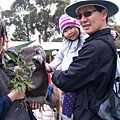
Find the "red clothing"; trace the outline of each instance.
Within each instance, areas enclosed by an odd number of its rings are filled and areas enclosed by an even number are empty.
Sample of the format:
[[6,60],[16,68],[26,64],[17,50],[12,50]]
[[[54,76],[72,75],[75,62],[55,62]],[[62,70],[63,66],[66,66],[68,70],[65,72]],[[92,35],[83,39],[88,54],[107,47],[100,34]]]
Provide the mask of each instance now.
[[51,81],[52,75],[51,73],[48,73],[48,84],[51,85],[52,85],[52,79]]

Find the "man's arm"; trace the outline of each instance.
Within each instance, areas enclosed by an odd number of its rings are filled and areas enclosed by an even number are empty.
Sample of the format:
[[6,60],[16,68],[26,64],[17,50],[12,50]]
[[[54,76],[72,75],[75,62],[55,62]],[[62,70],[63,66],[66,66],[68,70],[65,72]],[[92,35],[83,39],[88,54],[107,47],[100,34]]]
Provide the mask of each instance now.
[[[92,81],[96,75],[97,70],[96,70],[97,68],[95,67],[98,61],[98,54],[96,49],[91,45],[87,46],[83,51],[81,50],[80,52],[83,52],[79,55],[78,55],[70,65],[68,69],[69,70],[64,71],[60,71],[60,70],[55,71],[55,72],[52,77],[52,80],[55,85],[62,90],[66,92],[71,91],[76,91],[76,90],[81,88],[87,84],[88,84]],[[90,77],[88,81],[88,78],[89,74],[91,78]],[[91,72],[92,70],[92,74]],[[91,81],[89,81],[90,79]]]

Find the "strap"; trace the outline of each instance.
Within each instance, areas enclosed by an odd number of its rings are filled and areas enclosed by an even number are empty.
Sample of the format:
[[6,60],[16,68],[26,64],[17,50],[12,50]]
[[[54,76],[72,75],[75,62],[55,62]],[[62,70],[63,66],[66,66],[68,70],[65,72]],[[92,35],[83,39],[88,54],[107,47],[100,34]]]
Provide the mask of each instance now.
[[[110,42],[110,41],[104,39],[100,39],[109,45],[112,49],[114,53],[115,60],[114,65],[115,63],[114,67],[114,71],[115,73],[112,75],[116,75],[114,74],[116,73],[117,61],[117,53],[116,48],[115,50],[113,46]],[[114,80],[115,80],[115,76],[113,76],[112,76]],[[114,83],[115,82],[111,83],[113,86]]]
[[115,49],[114,49],[112,44],[107,40],[103,39],[100,39],[109,45],[112,49],[115,54],[114,55],[116,59],[117,62],[117,53]]
[[27,101],[26,103],[27,105],[27,109],[29,114],[30,120],[37,120],[35,116],[34,116],[31,108],[29,103]]
[[[114,63],[115,65],[114,65],[114,71],[116,71],[116,63],[117,63],[117,54],[115,49],[112,44],[110,43],[110,41],[104,39],[100,39],[109,45],[111,47],[114,53],[115,61]],[[89,89],[92,95],[93,99],[97,100],[97,98],[92,88],[92,85],[91,84],[89,85],[90,86]],[[107,97],[110,95],[110,93],[106,93],[104,100],[107,99]],[[112,87],[115,81],[114,81],[110,83],[110,86]],[[115,76],[114,75],[115,73],[113,74],[111,79],[114,79],[115,80]],[[112,90],[112,89],[111,89]],[[112,92],[112,91],[111,92]]]
[[[118,119],[116,116],[115,110],[116,108],[113,108],[114,107],[115,107],[115,101],[114,94],[113,90],[110,96],[109,95],[110,99],[109,97],[110,105],[109,106],[113,105],[112,106],[112,110],[111,108],[110,111],[111,115],[115,120],[119,120]],[[117,52],[113,47],[111,43],[107,40],[101,39],[108,44],[112,49],[114,53],[115,60],[116,64],[115,62],[115,68],[114,66],[115,71],[116,71],[117,63]],[[115,75],[113,79],[115,80],[114,83],[113,83],[114,85],[115,81],[117,81],[119,79],[116,80],[115,77]],[[106,109],[107,111],[107,108]],[[116,73],[116,72],[115,72],[115,73]]]

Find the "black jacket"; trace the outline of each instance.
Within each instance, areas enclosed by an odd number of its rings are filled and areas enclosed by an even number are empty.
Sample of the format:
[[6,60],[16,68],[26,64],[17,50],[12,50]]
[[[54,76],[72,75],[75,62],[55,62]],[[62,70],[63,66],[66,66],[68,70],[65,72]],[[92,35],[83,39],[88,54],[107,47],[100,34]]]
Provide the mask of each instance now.
[[86,40],[81,50],[79,50],[79,55],[73,59],[73,61],[69,67],[67,71],[63,71],[57,70],[53,75],[52,80],[54,84],[62,90],[66,92],[71,91],[76,91],[77,96],[75,104],[73,114],[74,112],[74,120],[102,120],[91,110],[91,106],[96,102],[93,98],[92,94],[91,93],[91,87],[94,92],[95,92],[95,96],[96,96],[98,100],[103,99],[106,93],[112,89],[112,88],[111,84],[115,75],[115,67],[116,61],[114,53],[110,46],[102,40],[108,40],[112,45],[115,50],[116,50],[116,48],[114,44],[114,41],[110,33],[110,29],[106,28],[95,33],[88,38]]

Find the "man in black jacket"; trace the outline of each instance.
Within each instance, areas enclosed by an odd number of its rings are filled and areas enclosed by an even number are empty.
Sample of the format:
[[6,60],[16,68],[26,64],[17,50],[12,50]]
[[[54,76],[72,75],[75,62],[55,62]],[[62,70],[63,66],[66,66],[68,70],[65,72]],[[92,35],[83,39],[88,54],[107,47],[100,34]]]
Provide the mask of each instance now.
[[[114,44],[114,41],[110,33],[110,29],[108,28],[107,27],[107,18],[112,16],[113,15],[118,12],[118,7],[113,3],[109,1],[101,0],[88,0],[86,1],[81,1],[73,4],[69,6],[65,9],[66,14],[70,16],[78,19],[85,32],[90,35],[85,41],[85,42],[77,57],[73,58],[73,61],[69,67],[68,70],[64,71],[58,70],[53,74],[52,80],[55,85],[63,91],[67,92],[71,92],[75,91],[77,95],[76,101],[75,103],[73,112],[74,116],[73,120],[103,120],[92,110],[92,106],[97,102],[104,99],[106,94],[109,93],[112,89],[115,76],[116,64],[116,56],[112,49],[113,47],[114,51],[116,51],[116,48]],[[107,40],[112,46],[112,48],[108,45],[104,40]],[[91,90],[94,94],[94,98],[92,92],[91,94]]]

